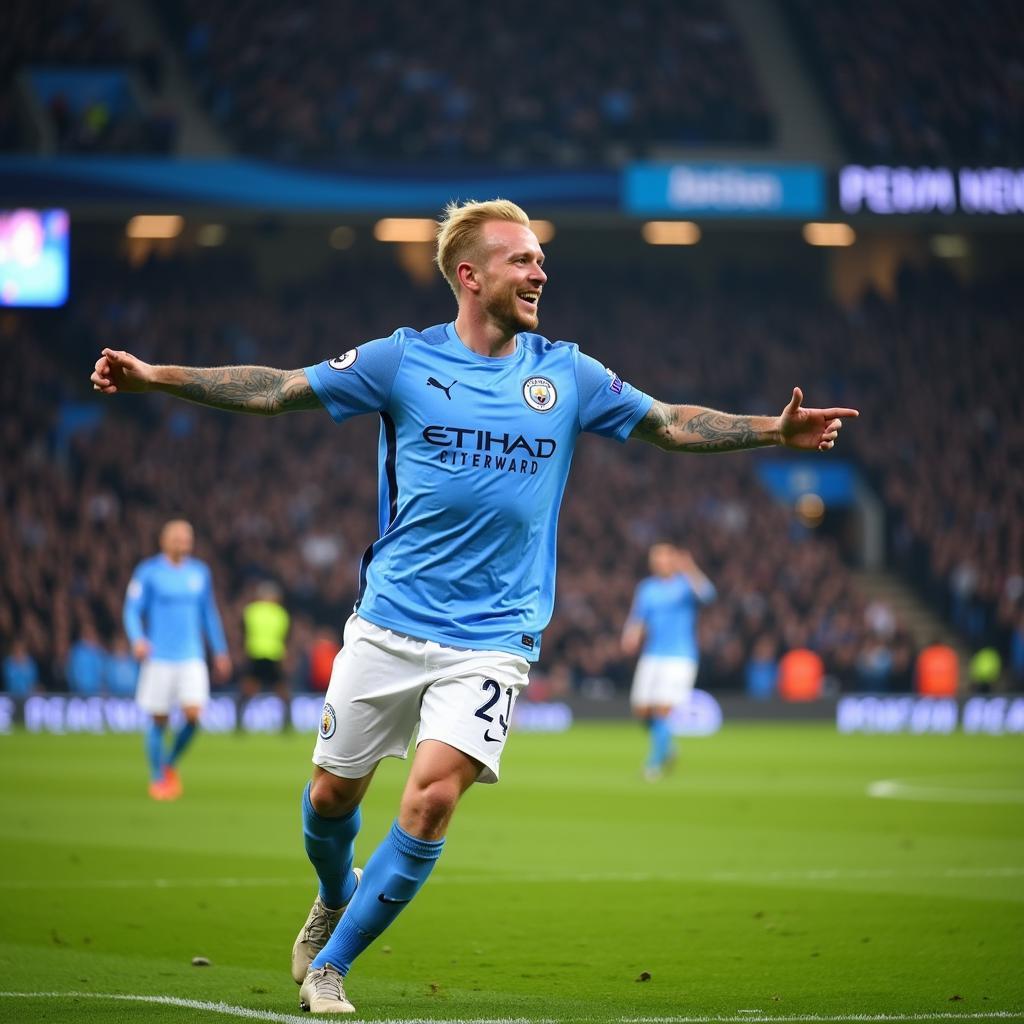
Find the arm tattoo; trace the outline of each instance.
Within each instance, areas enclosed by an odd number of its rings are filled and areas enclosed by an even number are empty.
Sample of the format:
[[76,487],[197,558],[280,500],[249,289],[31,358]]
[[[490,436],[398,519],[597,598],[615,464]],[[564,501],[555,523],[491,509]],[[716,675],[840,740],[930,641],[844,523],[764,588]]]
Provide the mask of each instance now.
[[301,369],[287,371],[257,366],[233,366],[213,368],[180,368],[180,382],[164,388],[174,394],[196,403],[230,411],[239,411],[263,415],[275,415],[283,412],[317,408],[322,405]]
[[656,400],[645,417],[637,424],[631,436],[647,441],[667,451],[684,451],[696,453],[711,453],[741,450],[775,444],[777,440],[770,427],[771,418],[732,415],[698,407],[669,405]]
[[683,430],[696,435],[703,440],[689,444],[686,450],[707,453],[738,450],[761,446],[772,442],[760,438],[754,428],[751,417],[730,415],[707,410],[691,417],[683,426]]

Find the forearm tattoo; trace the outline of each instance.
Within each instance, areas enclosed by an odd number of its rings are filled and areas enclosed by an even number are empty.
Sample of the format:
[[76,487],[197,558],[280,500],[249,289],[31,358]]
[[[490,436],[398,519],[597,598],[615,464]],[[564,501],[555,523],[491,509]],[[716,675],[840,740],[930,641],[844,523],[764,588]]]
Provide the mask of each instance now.
[[240,411],[264,415],[272,415],[289,411],[318,408],[321,404],[301,369],[288,371],[256,366],[232,366],[212,368],[181,368],[182,382],[166,389],[181,397],[200,404],[231,411]]
[[700,453],[711,453],[741,450],[771,445],[777,440],[763,426],[764,417],[741,416],[687,406],[675,406],[656,401],[644,418],[633,431],[633,435],[667,450]]

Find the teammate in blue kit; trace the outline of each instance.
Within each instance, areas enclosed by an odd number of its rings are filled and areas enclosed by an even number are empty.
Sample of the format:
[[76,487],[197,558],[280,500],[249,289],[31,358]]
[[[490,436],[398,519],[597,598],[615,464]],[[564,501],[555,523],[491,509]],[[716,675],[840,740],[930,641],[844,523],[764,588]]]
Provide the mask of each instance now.
[[711,602],[717,596],[714,586],[699,568],[689,551],[665,542],[653,545],[649,553],[650,575],[637,586],[632,606],[623,631],[622,646],[631,657],[642,651],[635,673],[630,699],[634,714],[647,724],[650,734],[650,751],[645,767],[645,777],[650,781],[657,781],[675,758],[669,719],[672,709],[687,699],[695,683],[698,666],[697,613],[699,605]]
[[[570,343],[550,341],[536,334],[539,302],[547,280],[543,253],[524,211],[508,200],[449,205],[438,231],[437,261],[459,304],[456,321],[422,330],[405,327],[312,367],[287,371],[261,367],[196,368],[145,364],[127,352],[104,348],[91,377],[95,389],[105,394],[158,390],[215,408],[265,414],[324,407],[338,423],[363,412],[379,415],[379,536],[362,557],[358,598],[326,696],[310,784],[302,796],[305,848],[319,878],[319,893],[292,950],[292,969],[303,1009],[329,1013],[355,1012],[342,983],[355,959],[417,894],[440,856],[451,817],[461,796],[474,781],[496,782],[515,702],[538,655],[553,603],[557,515],[576,438],[585,430],[623,441],[635,436],[670,451],[718,452],[778,444],[823,451],[833,447],[847,409],[804,409],[798,388],[781,416],[734,416],[695,406],[668,406],[635,389]],[[417,746],[395,823],[360,872],[352,866],[361,802],[382,757],[403,757],[418,727]]]
[[[231,675],[231,662],[213,591],[211,575],[205,563],[192,557],[194,537],[190,523],[179,519],[167,522],[159,535],[161,553],[141,562],[136,568],[127,589],[123,613],[124,627],[136,658],[141,662],[136,701],[152,718],[146,734],[146,750],[150,768],[149,796],[160,801],[178,799],[183,789],[175,766],[194,736],[203,707],[209,698],[209,683],[204,636],[214,654],[214,671],[222,681]],[[164,734],[172,707],[180,705],[185,719],[173,738],[169,752],[165,749]]]

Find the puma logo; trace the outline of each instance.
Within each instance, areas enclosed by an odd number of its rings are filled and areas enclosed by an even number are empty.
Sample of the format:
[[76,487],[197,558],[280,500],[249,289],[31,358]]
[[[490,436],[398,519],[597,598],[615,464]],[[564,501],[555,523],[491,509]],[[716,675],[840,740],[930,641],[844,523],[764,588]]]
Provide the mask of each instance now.
[[446,387],[440,383],[437,379],[432,376],[427,379],[427,385],[440,389],[445,393],[448,400],[451,401],[451,396],[450,391],[458,381],[454,379],[451,384]]

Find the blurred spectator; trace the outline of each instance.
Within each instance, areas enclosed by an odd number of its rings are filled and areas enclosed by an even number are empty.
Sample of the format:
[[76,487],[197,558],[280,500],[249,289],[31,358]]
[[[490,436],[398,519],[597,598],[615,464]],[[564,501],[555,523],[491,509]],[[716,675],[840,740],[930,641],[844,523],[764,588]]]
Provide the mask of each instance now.
[[112,696],[132,699],[135,695],[139,670],[139,664],[132,653],[126,637],[119,633],[114,640],[112,648],[106,660],[104,677],[106,691]]
[[341,648],[336,631],[326,627],[318,630],[309,648],[308,655],[308,675],[310,689],[316,692],[326,692],[333,669],[334,660]]
[[9,695],[22,698],[30,695],[38,689],[39,683],[38,668],[24,641],[16,638],[11,644],[10,649],[3,662],[3,673],[4,689]]
[[775,641],[772,636],[765,634],[756,639],[746,665],[746,692],[749,696],[759,699],[767,699],[775,697],[778,672]]
[[820,656],[812,650],[797,648],[787,652],[780,660],[778,674],[778,693],[785,701],[800,702],[816,700],[823,696],[825,675],[823,662]]
[[922,649],[917,658],[915,673],[915,688],[917,693],[922,696],[938,698],[956,697],[959,689],[959,662],[956,652],[948,645],[936,642]]
[[861,690],[874,693],[884,692],[892,688],[893,660],[892,652],[888,645],[876,637],[871,637],[861,650],[857,659],[857,673]]
[[94,696],[102,692],[104,684],[106,653],[94,628],[86,624],[82,629],[79,638],[72,646],[67,659],[65,671],[68,688],[71,692],[79,696]]
[[1024,688],[1024,610],[1017,617],[1011,634],[1010,645],[1009,664],[1012,680],[1017,689]]

